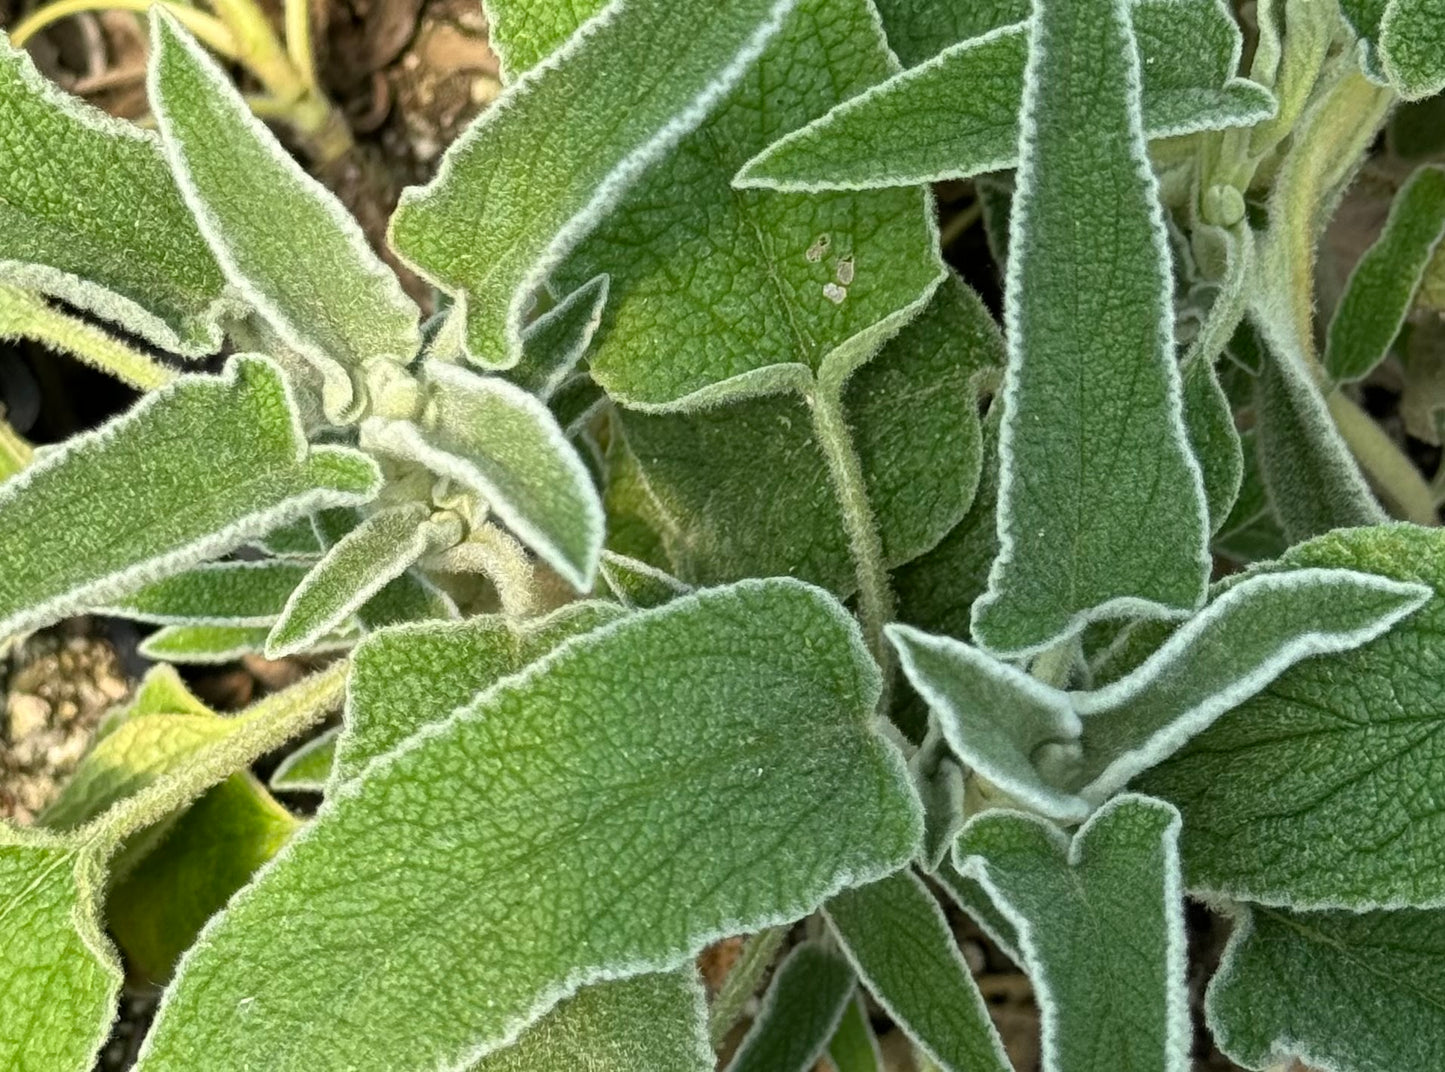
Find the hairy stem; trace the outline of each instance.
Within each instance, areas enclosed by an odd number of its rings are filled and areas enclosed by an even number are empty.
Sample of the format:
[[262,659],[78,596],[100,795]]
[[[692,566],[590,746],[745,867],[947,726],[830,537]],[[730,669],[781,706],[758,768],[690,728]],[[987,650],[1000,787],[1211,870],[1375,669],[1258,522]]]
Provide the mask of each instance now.
[[68,354],[141,390],[152,390],[174,380],[176,373],[89,323],[60,311],[37,294],[0,284],[0,339],[22,338],[31,340]]
[[1328,408],[1343,439],[1367,476],[1387,501],[1406,520],[1425,526],[1438,525],[1435,495],[1419,470],[1377,423],[1344,393],[1336,389],[1327,396]]
[[181,772],[160,779],[131,796],[120,801],[78,831],[78,839],[104,852],[112,851],[129,836],[193,801],[209,788],[310,728],[342,702],[350,663],[341,660],[285,690],[268,697],[233,718],[237,726],[232,733],[200,752]]
[[312,47],[310,0],[285,0],[284,13],[286,49],[292,65],[303,83],[309,90],[315,90],[318,84]]
[[745,1006],[756,990],[764,973],[773,961],[786,934],[787,927],[777,926],[753,934],[745,942],[737,961],[727,976],[709,1012],[709,1033],[714,1049],[720,1045],[741,1016]]
[[[58,20],[84,12],[106,10],[122,10],[144,14],[155,4],[155,0],[58,0],[37,10],[18,24],[10,34],[11,43],[16,47],[20,47],[37,33]],[[241,58],[234,35],[224,22],[191,6],[177,3],[160,4],[201,42],[218,54],[232,60]]]
[[0,418],[0,482],[21,471],[31,463],[34,451],[30,444],[16,432],[6,420]]

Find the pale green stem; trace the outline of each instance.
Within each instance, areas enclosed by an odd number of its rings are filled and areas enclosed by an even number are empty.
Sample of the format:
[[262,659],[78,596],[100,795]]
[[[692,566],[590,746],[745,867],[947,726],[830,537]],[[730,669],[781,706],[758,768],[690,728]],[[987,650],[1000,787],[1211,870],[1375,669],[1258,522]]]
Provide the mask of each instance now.
[[884,638],[883,628],[894,616],[894,598],[884,557],[882,543],[868,496],[864,475],[842,407],[842,384],[821,381],[814,384],[806,397],[812,415],[815,432],[826,461],[854,561],[858,586],[858,608],[866,645],[884,671],[885,683],[892,665],[891,649]]
[[1435,495],[1419,470],[1377,423],[1338,388],[1327,396],[1328,408],[1342,437],[1370,480],[1401,517],[1422,526],[1433,526],[1439,524]]
[[344,698],[349,662],[342,660],[282,691],[262,700],[235,717],[235,731],[199,753],[183,770],[157,781],[113,806],[76,832],[78,840],[106,855],[128,837],[189,803],[216,784],[309,729],[339,705]]
[[0,419],[0,480],[4,480],[18,473],[28,466],[33,458],[34,451],[30,444],[16,432],[7,421]]
[[982,201],[975,200],[950,219],[942,229],[940,235],[940,246],[945,249],[952,245],[958,238],[969,230],[982,217]]
[[32,340],[68,354],[141,390],[151,390],[171,382],[177,374],[147,355],[122,343],[99,328],[59,310],[38,295],[0,284],[0,339],[22,338]]
[[709,1033],[713,1048],[719,1047],[743,1013],[748,1001],[754,994],[764,974],[773,961],[786,935],[787,927],[777,926],[753,934],[745,942],[736,963],[728,974],[709,1012]]
[[292,64],[307,89],[315,89],[318,85],[312,48],[310,0],[285,0],[284,11],[286,48]]
[[[34,12],[18,24],[10,34],[11,43],[16,47],[20,47],[42,29],[61,19],[84,12],[107,10],[121,10],[143,14],[156,4],[156,0],[59,0]],[[200,41],[213,51],[229,59],[240,59],[236,38],[224,22],[192,7],[174,3],[161,3],[163,7]]]

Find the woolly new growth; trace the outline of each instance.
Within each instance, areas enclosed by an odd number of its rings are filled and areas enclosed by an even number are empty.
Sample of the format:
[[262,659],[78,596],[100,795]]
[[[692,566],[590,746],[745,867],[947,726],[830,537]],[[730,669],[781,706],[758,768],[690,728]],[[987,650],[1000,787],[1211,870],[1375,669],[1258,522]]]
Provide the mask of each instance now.
[[1140,120],[1138,63],[1124,0],[1100,14],[1088,0],[1042,0],[1032,20],[1005,307],[1009,360],[1000,443],[999,548],[986,593],[973,607],[973,637],[992,651],[1018,656],[1039,652],[1078,631],[1091,619],[1124,616],[1179,617],[1202,604],[1209,569],[1208,522],[1200,472],[1183,427],[1180,382],[1174,354],[1169,257],[1154,178],[1149,168]]
[[260,560],[207,563],[148,584],[123,597],[94,608],[98,612],[146,623],[243,627],[270,626],[279,617],[298,584],[308,575],[308,567],[294,562]]
[[[391,223],[391,244],[420,274],[448,293],[465,295],[468,306],[465,346],[469,358],[489,368],[512,368],[522,357],[521,321],[528,301],[554,268],[649,165],[699,123],[745,71],[791,7],[794,0],[743,0],[718,8],[653,0],[614,0],[545,61],[518,79],[447,151],[438,175],[427,187],[406,190]],[[620,54],[631,58],[625,67],[615,63]]]
[[179,187],[226,276],[292,348],[321,366],[331,360],[356,371],[371,357],[408,362],[420,348],[419,313],[388,268],[372,252],[361,229],[331,193],[302,169],[249,109],[230,80],[167,12],[158,6],[151,15],[152,51],[147,83],[167,155]]
[[954,850],[962,872],[978,881],[1015,928],[1042,1017],[1043,1072],[1188,1072],[1190,1047],[1185,941],[1177,846],[1181,818],[1169,804],[1129,794],[1108,802],[1071,839],[1049,824],[1024,814],[992,811],[969,821]]
[[507,379],[547,402],[561,384],[574,372],[597,332],[608,296],[609,277],[602,273],[567,296],[555,307],[528,325],[522,335],[522,356],[518,364],[508,372]]
[[[233,662],[248,654],[262,654],[270,626],[172,625],[160,628],[141,641],[137,649],[144,658],[167,661],[183,665],[218,665]],[[304,651],[306,655],[328,654],[351,649],[361,637],[356,622],[351,622],[315,642]]]
[[727,1067],[727,1072],[810,1072],[824,1053],[854,992],[856,980],[846,958],[818,943],[808,942],[795,947],[777,969],[763,1005]]
[[[375,494],[381,478],[373,461],[342,447],[307,447],[281,372],[266,359],[244,354],[232,359],[222,377],[186,376],[144,398],[132,410],[98,430],[71,438],[0,487],[0,545],[6,548],[7,567],[0,576],[0,636],[37,627],[124,596],[150,582],[228,551],[314,509],[365,502]],[[204,442],[205,450],[176,447]],[[104,499],[96,499],[95,488],[106,488]]]
[[292,591],[267,638],[265,656],[274,659],[305,650],[344,623],[387,584],[394,580],[429,551],[455,543],[460,536],[460,522],[430,522],[431,509],[425,504],[414,503],[381,510],[367,518],[333,545]]
[[835,934],[862,982],[891,1018],[942,1072],[1010,1072],[1011,1067],[982,997],[941,908],[921,881],[906,869],[875,883],[843,892],[828,902],[824,910]]
[[214,352],[223,342],[216,318],[235,304],[224,299],[224,278],[182,200],[154,136],[81,103],[38,74],[27,54],[13,48],[0,32],[0,251],[0,280],[50,295],[93,313],[169,351],[195,357]]
[[[625,474],[609,488],[615,544],[619,501],[631,498],[630,511],[645,516],[676,576],[691,584],[722,583],[755,574],[798,576],[845,596],[856,590],[857,576],[841,506],[807,404],[795,394],[737,401],[698,413],[640,414],[629,410],[616,413],[611,471]],[[955,277],[948,278],[926,310],[855,374],[842,389],[842,413],[858,463],[885,565],[897,567],[934,547],[962,519],[972,500],[982,466],[976,377],[1003,362],[1003,341],[978,297]]]
[[635,408],[696,410],[749,395],[805,390],[826,364],[839,381],[922,310],[942,277],[930,199],[923,190],[901,190],[875,195],[839,194],[803,199],[735,191],[730,184],[737,167],[775,138],[896,71],[870,3],[859,0],[803,0],[712,116],[651,169],[556,273],[559,282],[572,287],[603,270],[611,275],[610,298],[589,367],[613,399]]
[[331,785],[336,786],[355,777],[373,759],[388,752],[422,728],[442,720],[508,675],[516,673],[556,648],[560,643],[623,617],[625,612],[615,604],[587,601],[568,605],[543,618],[519,620],[487,615],[456,624],[427,623],[388,630],[368,638],[354,653],[344,725],[337,747]]
[[666,572],[639,560],[604,550],[600,559],[599,573],[613,595],[628,609],[647,609],[658,606],[692,591],[692,587]]
[[1438,996],[1445,987],[1445,952],[1439,911],[1343,912],[1300,913],[1241,906],[1227,947],[1206,995],[1205,1012],[1211,1032],[1224,1054],[1246,1067],[1259,1067],[1296,1057],[1311,1068],[1387,1072],[1394,1069],[1434,1067],[1445,1052],[1445,1025]]
[[1389,631],[1355,650],[1296,664],[1257,695],[1223,716],[1175,755],[1139,778],[1137,787],[1176,803],[1185,818],[1183,857],[1188,886],[1204,895],[1304,908],[1445,907],[1441,849],[1444,827],[1430,788],[1444,759],[1436,742],[1442,704],[1436,640],[1445,627],[1445,603],[1438,595],[1445,583],[1445,534],[1405,524],[1333,533],[1287,552],[1280,564],[1286,567],[1359,571],[1432,588],[1437,595]]
[[1445,5],[1439,0],[1389,0],[1380,21],[1379,46],[1381,65],[1391,84],[1405,100],[1418,100],[1435,95],[1445,88]]
[[1397,194],[1382,233],[1356,264],[1330,323],[1324,362],[1325,370],[1335,382],[1363,379],[1386,356],[1413,305],[1424,275],[1445,235],[1445,168],[1428,166],[1418,169]]
[[1201,358],[1182,368],[1182,399],[1184,424],[1191,451],[1200,465],[1211,534],[1218,532],[1230,514],[1239,496],[1244,476],[1244,460],[1240,436],[1235,423],[1231,404],[1222,387],[1213,361]]
[[881,1050],[870,1021],[863,994],[856,990],[853,998],[845,1006],[843,1014],[827,1048],[827,1055],[837,1072],[882,1072],[884,1066]]
[[509,616],[521,618],[528,617],[537,612],[538,588],[533,560],[524,547],[503,529],[493,524],[485,522],[470,531],[464,541],[428,557],[423,564],[430,571],[476,574],[487,578],[495,590],[503,612]]
[[1068,695],[971,646],[947,637],[932,636],[907,626],[894,624],[885,629],[909,681],[926,701],[952,751],[969,768],[999,790],[1040,813],[1070,823],[1084,819],[1091,809],[1084,800],[1049,783],[1033,760],[1045,746],[1074,747],[1082,728]]
[[288,754],[272,774],[268,784],[273,791],[323,793],[330,779],[338,741],[342,728],[338,726],[325,731]]
[[1433,596],[1433,589],[1420,583],[1402,583],[1345,569],[1304,569],[1253,576],[1230,588],[1172,636],[1134,672],[1102,690],[1071,696],[1072,707],[1083,720],[1082,755],[1074,783],[1082,797],[1101,803],[1139,774],[1173,753],[1223,715],[1261,691],[1289,667],[1313,656],[1346,652],[1379,637],[1420,608]]
[[[1028,27],[1022,24],[998,26],[980,37],[960,41],[921,64],[838,104],[830,112],[781,138],[743,165],[733,183],[741,187],[805,192],[883,188],[962,178],[1017,166],[1019,151],[1019,117],[1028,53]],[[1243,38],[1231,13],[1217,0],[1145,0],[1131,9],[1142,73],[1142,124],[1145,137],[1157,138],[1254,124],[1275,114],[1275,99],[1266,89],[1235,75]]]
[[0,825],[0,943],[0,1060],[8,1069],[80,1071],[91,1067],[114,1019],[123,970],[99,920],[99,902],[104,886],[103,864],[97,853],[77,840],[4,823]]
[[706,1034],[707,1002],[695,969],[689,965],[676,970],[601,983],[581,989],[524,1032],[514,1044],[490,1055],[468,1068],[467,1072],[538,1072],[545,1069],[584,1069],[588,1072],[636,1072],[645,1068],[674,1072],[713,1072],[717,1063]]
[[[216,1069],[247,1067],[259,1053],[269,1062],[322,1069],[351,1067],[361,1055],[376,1065],[459,1067],[505,1045],[561,999],[590,982],[678,966],[714,939],[800,918],[837,891],[900,868],[915,853],[922,825],[900,756],[878,736],[873,711],[882,684],[852,619],[826,593],[780,578],[689,595],[573,639],[439,723],[426,727],[337,788],[313,822],[212,922],[183,961],[137,1067],[146,1071],[193,1066],[198,1052]],[[629,831],[630,850],[621,856],[595,823],[605,813],[607,827]],[[403,940],[416,954],[402,962],[382,955]],[[518,768],[514,751],[525,740],[532,762]],[[605,905],[589,876],[607,875]],[[787,843],[789,853],[759,852],[759,847]],[[532,849],[543,842],[557,850],[539,858]],[[458,762],[475,776],[455,777]]]

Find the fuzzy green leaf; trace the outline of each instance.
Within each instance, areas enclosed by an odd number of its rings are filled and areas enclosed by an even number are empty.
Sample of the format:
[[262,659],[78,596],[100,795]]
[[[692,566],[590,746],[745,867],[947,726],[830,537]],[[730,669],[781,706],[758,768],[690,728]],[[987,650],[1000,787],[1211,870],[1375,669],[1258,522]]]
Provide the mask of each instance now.
[[224,377],[185,377],[147,396],[131,411],[97,431],[75,437],[0,487],[0,545],[6,549],[6,569],[0,573],[0,635],[37,627],[122,596],[167,573],[177,572],[239,545],[317,508],[364,502],[375,494],[380,479],[375,464],[362,455],[341,447],[307,448],[283,376],[271,362],[252,356],[233,357]]
[[1438,1067],[1445,1054],[1445,919],[1439,911],[1345,912],[1296,913],[1255,906],[1242,912],[1207,996],[1206,1011],[1213,1036],[1225,1054],[1247,1067],[1261,1068],[1296,1055],[1310,1067],[1348,1069],[1352,1072],[1396,1072],[1400,1069]]
[[613,595],[628,609],[645,609],[661,605],[692,590],[690,586],[667,573],[642,561],[604,550],[600,563],[600,574]]
[[852,996],[856,980],[847,960],[817,943],[805,943],[795,948],[778,968],[761,1009],[729,1065],[726,1072],[810,1072],[826,1048]]
[[[236,661],[245,655],[263,653],[270,626],[172,625],[159,629],[141,641],[138,647],[139,654],[149,659],[166,661],[184,665],[216,665]],[[321,638],[306,649],[308,655],[328,653],[352,647],[360,637],[356,624],[352,622],[340,629]]]
[[1174,634],[1135,671],[1101,690],[1071,696],[1074,709],[1083,720],[1082,755],[1073,783],[1086,798],[1100,803],[1142,772],[1173,753],[1225,713],[1255,695],[1289,667],[1312,657],[1344,653],[1380,636],[1421,607],[1434,593],[1427,585],[1399,582],[1346,569],[1300,569],[1251,577],[1230,588]]
[[333,776],[337,784],[353,779],[371,760],[386,753],[429,724],[439,722],[502,679],[542,657],[566,639],[591,631],[624,616],[620,607],[599,602],[573,603],[544,618],[521,621],[502,617],[479,617],[456,624],[432,623],[385,631],[368,638],[354,653],[344,729],[336,744]]
[[80,103],[40,76],[26,53],[16,50],[0,32],[0,279],[52,295],[108,319],[168,350],[195,356],[218,350],[222,340],[215,318],[223,309],[224,278],[179,193],[155,137]]
[[429,361],[422,370],[430,401],[421,423],[370,418],[363,427],[363,442],[379,451],[411,460],[483,496],[496,516],[578,591],[591,590],[604,535],[603,509],[589,472],[544,404],[523,389],[498,378],[478,376],[458,366]]
[[[804,402],[793,395],[741,400],[692,414],[619,414],[621,432],[637,466],[641,496],[675,573],[689,583],[710,584],[757,574],[791,574],[847,595],[857,580],[834,490]],[[949,277],[926,311],[849,380],[842,396],[888,565],[899,565],[932,548],[966,512],[980,473],[981,449],[974,377],[1002,361],[1002,341],[982,303],[957,277]]]
[[1379,48],[1381,64],[1392,85],[1406,100],[1419,100],[1435,95],[1445,88],[1445,4],[1438,0],[1390,0],[1380,23]]
[[694,969],[689,966],[677,970],[606,982],[583,988],[522,1034],[517,1042],[469,1067],[468,1072],[711,1072],[716,1062],[707,1038],[705,997]]
[[598,329],[608,296],[609,280],[606,275],[599,275],[568,295],[555,307],[528,325],[523,334],[521,361],[506,374],[509,380],[546,402],[574,371]]
[[345,621],[383,587],[401,575],[447,534],[444,526],[429,523],[430,508],[422,504],[409,504],[378,511],[333,545],[290,594],[267,639],[265,651],[268,658],[279,658],[308,648]]
[[313,521],[310,517],[303,517],[279,527],[254,543],[258,548],[275,557],[311,559],[319,556],[325,550],[317,534]]
[[848,1003],[827,1047],[827,1055],[836,1072],[883,1072],[884,1068],[882,1056],[865,1008],[861,994],[856,994]]
[[906,870],[869,885],[846,891],[829,901],[824,912],[863,982],[891,1017],[943,1072],[1010,1072],[1011,1068],[983,999],[939,905],[918,878]]
[[1423,607],[1382,636],[1350,652],[1302,662],[1222,718],[1173,757],[1144,775],[1136,785],[1177,804],[1186,819],[1182,850],[1189,887],[1259,902],[1309,908],[1445,905],[1445,822],[1432,789],[1445,774],[1445,753],[1438,744],[1445,715],[1441,685],[1441,640],[1445,623],[1445,533],[1401,524],[1333,533],[1288,552],[1281,566],[1357,570],[1400,581],[1424,583],[1437,593]]
[[1240,493],[1244,472],[1243,450],[1229,401],[1220,384],[1217,373],[1211,361],[1199,359],[1186,367],[1182,373],[1183,411],[1185,426],[1191,449],[1200,465],[1212,533],[1218,532],[1229,516]]
[[[1029,48],[1026,25],[1001,26],[980,37],[964,40],[879,86],[850,98],[813,122],[783,137],[742,166],[735,183],[743,187],[798,191],[881,188],[961,178],[1017,166],[1019,153],[1020,110]],[[1226,8],[1214,0],[1143,0],[1130,11],[1140,56],[1143,134],[1152,138],[1253,124],[1274,115],[1275,101],[1265,88],[1236,76],[1242,44],[1241,32]]]
[[420,347],[419,313],[392,273],[369,248],[361,228],[319,182],[310,178],[252,113],[229,78],[163,9],[152,13],[148,91],[173,171],[189,206],[230,281],[288,345],[319,366],[359,370],[369,358],[409,361]]
[[90,851],[68,840],[0,823],[0,999],[0,1064],[15,1072],[89,1072],[111,1026],[122,976],[121,968],[97,917],[97,900],[104,882],[103,866]]
[[945,892],[988,937],[994,945],[1017,965],[1023,966],[1025,962],[1020,949],[1020,941],[1017,927],[1003,915],[978,880],[960,873],[951,858],[944,861],[933,876]]
[[966,765],[997,788],[1043,814],[1074,823],[1086,817],[1091,809],[1083,800],[1048,783],[1035,765],[1035,756],[1048,745],[1066,745],[1078,739],[1082,727],[1067,694],[974,647],[947,637],[935,636],[896,623],[887,628],[887,636],[899,654],[901,666],[910,683],[926,701],[951,749]]
[[988,811],[969,822],[954,851],[964,873],[978,880],[1015,927],[1042,1016],[1043,1072],[1188,1072],[1190,1037],[1184,932],[1177,852],[1180,816],[1171,806],[1146,798],[1122,795],[1109,802],[1070,838],[1041,820],[1015,813]]
[[269,780],[269,788],[279,792],[323,792],[330,778],[334,764],[337,744],[342,727],[333,727],[290,753],[279,764]]
[[1397,194],[1382,233],[1357,263],[1331,321],[1324,360],[1325,369],[1334,381],[1352,381],[1364,377],[1386,356],[1412,306],[1425,271],[1445,235],[1445,167],[1429,166],[1418,169]]
[[922,308],[943,275],[927,196],[918,189],[800,196],[731,189],[737,168],[771,141],[845,98],[889,76],[895,69],[867,0],[802,0],[716,113],[645,177],[557,273],[558,280],[571,287],[603,270],[611,275],[610,299],[589,367],[611,397],[635,407],[690,408],[723,398],[795,387],[826,368],[833,377],[862,361]]
[[[838,604],[817,589],[780,579],[749,582],[686,597],[578,637],[377,760],[339,789],[259,880],[237,895],[183,962],[137,1067],[142,1072],[193,1068],[199,1059],[218,1072],[264,1063],[275,1069],[417,1069],[456,1065],[498,1048],[577,987],[612,976],[677,967],[713,938],[801,917],[845,885],[869,880],[903,865],[915,853],[922,822],[899,755],[879,737],[873,711],[881,686],[855,625]],[[388,955],[403,941],[410,953],[403,961]]]
[[1274,513],[1260,470],[1255,428],[1240,434],[1243,465],[1243,473],[1238,495],[1232,509],[1219,528],[1212,547],[1216,553],[1232,561],[1244,564],[1276,558],[1286,550],[1289,544]]
[[1202,604],[1209,570],[1208,519],[1200,472],[1186,441],[1173,339],[1170,272],[1164,227],[1143,140],[1138,101],[1138,65],[1125,0],[1104,5],[1093,0],[1041,0],[1032,21],[1006,295],[1009,365],[1000,445],[999,550],[987,593],[973,606],[973,637],[995,651],[1016,655],[1039,651],[1095,619],[1128,615],[1177,616]]
[[148,584],[97,609],[104,613],[155,624],[186,624],[240,627],[271,625],[281,613],[293,591],[307,574],[307,567],[285,561],[232,561],[204,564]]
[[967,4],[952,3],[948,0],[875,0],[875,5],[883,22],[890,46],[906,67],[916,66],[952,45],[1025,20],[1032,9],[1029,0],[976,0]]
[[522,357],[521,321],[529,299],[550,272],[645,169],[698,124],[739,78],[792,5],[792,0],[739,0],[723,5],[680,5],[667,0],[635,0],[610,4],[544,62],[515,82],[448,150],[436,179],[426,187],[406,190],[391,223],[391,243],[425,277],[454,297],[466,316],[465,349],[470,358],[488,367],[509,368]]

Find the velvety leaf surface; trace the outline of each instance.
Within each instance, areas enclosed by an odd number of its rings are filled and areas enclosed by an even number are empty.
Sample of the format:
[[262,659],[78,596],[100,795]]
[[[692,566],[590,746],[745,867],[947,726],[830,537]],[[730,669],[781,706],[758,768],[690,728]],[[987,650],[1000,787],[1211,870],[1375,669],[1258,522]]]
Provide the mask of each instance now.
[[1017,927],[1021,948],[1042,1014],[1043,1072],[1188,1072],[1190,1038],[1184,933],[1177,854],[1179,814],[1165,803],[1135,796],[1120,796],[1103,806],[1070,840],[1055,827],[1022,814],[991,811],[974,818],[962,833],[954,854],[965,873],[982,882],[1004,915]]
[[826,1048],[853,993],[856,980],[847,959],[817,943],[805,943],[795,948],[777,969],[761,1009],[729,1065],[726,1072],[810,1072]]
[[587,986],[563,1002],[525,1032],[516,1043],[477,1062],[468,1072],[705,1072],[713,1072],[716,1062],[707,1038],[705,997],[695,970],[690,965],[671,972],[649,974]]
[[[235,661],[245,655],[263,653],[270,626],[186,625],[164,626],[142,640],[138,647],[139,653],[149,659],[173,662],[184,665],[216,665]],[[306,649],[307,654],[325,653],[351,647],[360,638],[356,623],[352,622],[340,629],[321,638]]]
[[[865,93],[851,97],[820,118],[783,137],[743,166],[736,180],[741,186],[791,190],[879,188],[961,178],[1017,166],[1019,153],[1019,121],[1028,52],[1027,26],[999,24],[983,36],[966,39]],[[1235,76],[1242,44],[1239,29],[1225,8],[1212,0],[1146,0],[1130,8],[1140,57],[1143,134],[1150,138],[1253,124],[1274,114],[1275,100],[1263,87]]]
[[609,278],[601,274],[566,296],[558,305],[528,325],[522,337],[522,357],[517,366],[508,371],[508,379],[546,401],[575,369],[589,346],[599,326],[608,295]]
[[627,609],[645,609],[661,605],[692,590],[690,586],[667,573],[639,560],[604,550],[600,563],[600,573],[610,591]]
[[[846,885],[869,880],[903,865],[915,852],[922,824],[900,757],[877,735],[873,712],[881,685],[851,618],[825,593],[785,579],[701,592],[577,638],[377,761],[335,794],[260,879],[236,896],[183,961],[138,1066],[145,1071],[193,1067],[201,1053],[212,1070],[247,1068],[259,1060],[276,1069],[427,1069],[474,1059],[501,1046],[575,988],[616,975],[676,967],[714,938],[798,918]],[[403,962],[388,956],[403,941],[410,952]]]
[[483,616],[459,623],[431,623],[385,631],[368,638],[355,652],[349,681],[345,724],[335,746],[335,784],[351,780],[373,759],[393,749],[417,731],[443,719],[506,676],[539,659],[569,637],[580,635],[625,616],[621,607],[599,602],[569,604],[545,618],[520,621],[498,616]]
[[1238,496],[1230,512],[1218,529],[1212,546],[1216,553],[1241,565],[1278,557],[1288,548],[1289,544],[1274,513],[1260,470],[1255,429],[1248,429],[1240,437],[1244,468]]
[[[846,595],[857,580],[836,498],[805,402],[791,394],[743,400],[689,414],[620,413],[618,422],[637,469],[633,503],[658,532],[667,559],[681,580],[698,584],[718,583],[756,574],[791,574]],[[981,447],[974,376],[1001,363],[1003,342],[979,298],[955,277],[949,277],[925,312],[852,377],[845,388],[844,404],[888,564],[897,566],[932,548],[967,511],[981,472]]]
[[392,246],[424,276],[458,300],[466,311],[465,349],[472,359],[490,367],[510,368],[521,358],[521,319],[529,299],[551,269],[598,221],[645,169],[699,123],[742,74],[791,6],[791,0],[739,0],[723,5],[680,5],[667,0],[635,0],[610,6],[549,59],[518,80],[450,147],[432,184],[406,191],[392,221]]
[[238,561],[204,564],[148,584],[98,609],[105,613],[158,624],[182,623],[239,627],[269,625],[280,615],[289,597],[308,571],[306,566],[280,561]]
[[1437,1067],[1445,1057],[1445,923],[1439,911],[1339,912],[1298,913],[1258,907],[1243,910],[1207,996],[1206,1010],[1212,1034],[1225,1053],[1249,1067],[1262,1067],[1295,1054],[1312,1067],[1374,1072]]
[[412,460],[482,495],[497,516],[524,542],[580,591],[590,590],[603,540],[603,511],[589,472],[544,404],[525,390],[496,377],[481,377],[457,366],[430,361],[422,370],[430,401],[420,425],[407,421],[367,420],[363,441],[376,449]]
[[847,1004],[827,1048],[827,1056],[837,1072],[882,1072],[883,1066],[881,1053],[866,1011],[861,994],[856,994]]
[[96,916],[96,902],[103,880],[103,867],[85,848],[63,839],[2,824],[0,828],[0,992],[0,1063],[16,1072],[89,1072],[114,1017],[121,976],[121,968]]
[[1138,66],[1125,5],[1075,0],[1042,0],[1032,21],[1006,295],[1009,365],[1000,445],[999,552],[987,592],[973,607],[974,638],[994,651],[1016,654],[1038,651],[1096,618],[1129,615],[1171,616],[1202,604],[1210,563],[1206,545],[1208,520],[1200,473],[1185,436],[1171,325],[1170,271],[1163,222],[1144,146],[1138,100]]
[[1218,532],[1230,515],[1241,490],[1244,472],[1243,449],[1229,400],[1222,388],[1212,362],[1200,359],[1184,368],[1182,373],[1183,415],[1190,447],[1200,466],[1212,534]]
[[1418,100],[1437,94],[1445,87],[1445,5],[1439,0],[1390,0],[1380,23],[1379,49],[1382,65],[1393,86],[1408,100]]
[[318,556],[325,550],[318,537],[311,518],[304,517],[279,527],[254,543],[268,554],[278,557],[311,558]]
[[1396,196],[1383,231],[1354,268],[1330,324],[1324,360],[1324,367],[1334,381],[1352,381],[1367,375],[1386,356],[1412,305],[1425,271],[1445,234],[1445,168],[1429,165],[1416,171]]
[[[0,545],[6,548],[6,569],[0,572],[0,636],[50,623],[65,615],[115,599],[162,575],[183,570],[320,507],[364,502],[374,494],[379,478],[374,462],[340,446],[307,449],[282,374],[268,361],[252,356],[233,357],[223,377],[185,377],[147,396],[129,412],[97,431],[78,435],[0,487]],[[175,448],[177,443],[205,443],[204,450]],[[104,501],[96,499],[95,488],[106,488]]]
[[154,14],[148,92],[176,179],[209,244],[230,280],[290,346],[321,366],[331,361],[358,370],[367,359],[382,357],[408,362],[420,347],[419,313],[391,272],[369,248],[361,228],[328,190],[309,176],[247,107],[230,79],[168,14]]
[[331,774],[341,727],[334,727],[309,741],[286,756],[277,767],[269,780],[270,789],[280,792],[323,792]]
[[1445,760],[1438,743],[1445,716],[1441,637],[1445,629],[1445,534],[1412,526],[1395,525],[1333,533],[1288,552],[1283,566],[1352,569],[1430,586],[1436,593],[1424,606],[1382,636],[1350,652],[1302,662],[1223,717],[1173,757],[1144,775],[1135,785],[1175,803],[1184,815],[1183,862],[1190,888],[1299,908],[1445,905],[1442,817],[1435,790]]
[[957,4],[942,0],[875,0],[875,5],[884,24],[889,44],[906,67],[912,67],[934,56],[951,45],[1024,20],[1030,15],[1031,6],[1028,0],[979,0],[966,4]]
[[939,904],[916,876],[906,870],[873,883],[842,892],[827,903],[825,913],[861,980],[893,1019],[943,1072],[1010,1072],[1011,1068],[982,997]]
[[27,53],[13,48],[0,32],[0,279],[43,291],[111,320],[167,349],[194,356],[215,351],[222,337],[214,322],[222,302],[224,278],[181,197],[155,137],[79,102],[39,75]]

